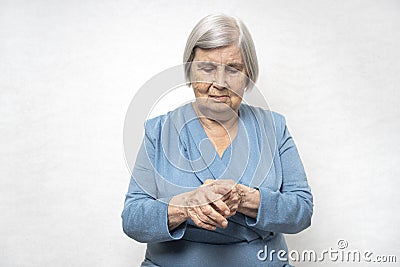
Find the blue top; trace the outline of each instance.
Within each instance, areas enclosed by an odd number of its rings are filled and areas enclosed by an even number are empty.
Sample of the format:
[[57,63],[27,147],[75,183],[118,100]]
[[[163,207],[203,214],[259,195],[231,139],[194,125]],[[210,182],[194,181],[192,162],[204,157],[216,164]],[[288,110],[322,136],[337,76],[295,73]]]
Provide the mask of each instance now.
[[[284,117],[278,113],[247,105],[242,103],[239,109],[239,129],[237,135],[220,158],[216,152],[199,121],[190,102],[166,114],[146,121],[145,126],[145,137],[137,156],[122,214],[124,232],[130,237],[140,242],[148,243],[145,260],[141,266],[267,266],[288,266],[287,246],[282,233],[297,233],[310,226],[313,209],[312,194],[295,144],[288,130]],[[170,232],[168,228],[168,202],[172,196],[198,188],[206,179],[232,179],[242,184],[258,189],[260,193],[260,204],[256,220],[239,213],[229,218],[227,228],[210,231],[197,227],[190,219]],[[280,254],[279,250],[287,251]]]

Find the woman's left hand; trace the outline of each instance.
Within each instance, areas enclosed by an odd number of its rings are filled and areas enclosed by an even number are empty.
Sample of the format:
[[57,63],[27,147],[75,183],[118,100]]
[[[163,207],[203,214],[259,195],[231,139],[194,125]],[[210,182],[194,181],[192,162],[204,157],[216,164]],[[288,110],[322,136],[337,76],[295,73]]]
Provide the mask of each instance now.
[[[260,204],[260,194],[257,189],[251,188],[241,184],[237,184],[234,188],[221,199],[229,208],[231,212],[229,215],[223,215],[227,218],[235,215],[237,211],[243,214],[252,218],[256,218],[258,213],[258,209]],[[215,180],[209,179],[204,182],[204,185],[208,185],[213,183],[217,181],[222,184],[225,181],[231,183],[232,180]]]
[[[237,189],[237,183],[232,189],[230,192],[223,196],[221,200],[229,207],[230,213],[229,215],[225,215],[222,211],[219,211],[217,207],[213,207],[218,211],[226,218],[230,217],[236,214],[237,211],[239,207],[240,201],[240,196]],[[212,184],[218,180],[206,179],[203,185],[208,185]],[[218,181],[220,183],[224,183],[224,181],[227,183],[231,184],[233,180],[219,180]]]

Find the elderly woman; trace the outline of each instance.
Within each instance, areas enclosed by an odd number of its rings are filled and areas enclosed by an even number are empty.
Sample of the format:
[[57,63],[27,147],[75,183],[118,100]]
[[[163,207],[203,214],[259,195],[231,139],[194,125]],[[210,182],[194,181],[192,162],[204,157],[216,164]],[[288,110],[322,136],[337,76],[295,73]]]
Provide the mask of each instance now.
[[297,149],[286,125],[284,117],[277,113],[243,103],[242,98],[245,91],[251,88],[258,75],[258,64],[253,42],[248,30],[239,19],[223,15],[211,15],[202,19],[194,28],[188,39],[184,54],[185,74],[197,100],[182,106],[164,115],[148,120],[145,125],[145,136],[134,167],[122,215],[124,232],[136,241],[148,243],[143,266],[289,266],[287,248],[283,233],[297,233],[310,226],[313,209],[312,196]]

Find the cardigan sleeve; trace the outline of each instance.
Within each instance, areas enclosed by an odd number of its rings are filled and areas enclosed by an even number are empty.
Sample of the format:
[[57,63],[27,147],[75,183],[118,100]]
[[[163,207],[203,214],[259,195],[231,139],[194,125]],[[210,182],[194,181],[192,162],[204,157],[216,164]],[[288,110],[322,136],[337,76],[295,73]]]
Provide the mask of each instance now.
[[130,237],[139,242],[145,243],[156,242],[161,242],[180,239],[184,234],[186,227],[186,223],[183,223],[172,231],[169,231],[168,224],[168,203],[170,198],[157,199],[154,164],[155,158],[155,139],[151,137],[151,132],[156,130],[152,127],[153,121],[146,125],[145,137],[138,153],[130,181],[129,188],[125,199],[124,208],[121,216],[122,218],[123,231]]
[[313,197],[309,186],[307,180],[306,174],[297,149],[293,139],[290,134],[283,116],[279,115],[276,122],[279,126],[277,133],[278,147],[277,156],[280,161],[282,170],[282,184],[280,189],[275,191],[269,188],[263,187],[258,187],[260,194],[260,203],[256,220],[246,216],[246,221],[247,225],[253,227],[266,231],[284,233],[290,234],[297,233],[305,229],[311,225],[311,219],[313,212]]

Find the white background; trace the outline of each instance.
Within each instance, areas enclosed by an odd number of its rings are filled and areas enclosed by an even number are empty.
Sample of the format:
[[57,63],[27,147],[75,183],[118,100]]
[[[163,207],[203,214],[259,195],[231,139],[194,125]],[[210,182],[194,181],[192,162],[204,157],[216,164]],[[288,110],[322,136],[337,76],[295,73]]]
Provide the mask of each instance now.
[[[400,142],[398,137],[400,128],[399,92],[400,76],[400,1],[354,1],[157,1],[26,1],[3,1],[0,6],[0,266],[138,266],[144,255],[144,246],[126,237],[122,232],[120,215],[130,176],[123,160],[122,136],[125,113],[136,90],[155,74],[169,67],[180,64],[187,36],[198,20],[209,13],[222,12],[240,17],[247,25],[253,35],[261,68],[259,83],[272,109],[284,114],[300,151],[315,198],[315,209],[312,226],[304,232],[286,237],[291,250],[313,249],[318,252],[331,247],[337,249],[337,240],[348,240],[349,249],[368,250],[380,255],[396,255],[400,262],[399,167]],[[342,266],[363,266],[355,263]],[[312,266],[310,262],[297,266]]]

